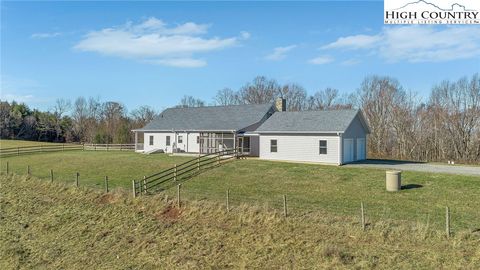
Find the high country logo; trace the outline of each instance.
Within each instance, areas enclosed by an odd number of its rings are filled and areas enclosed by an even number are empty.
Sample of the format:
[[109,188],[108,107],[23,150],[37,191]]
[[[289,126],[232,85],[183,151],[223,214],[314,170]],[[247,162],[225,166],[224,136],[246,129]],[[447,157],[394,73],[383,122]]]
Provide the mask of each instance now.
[[412,2],[411,0],[384,0],[384,23],[387,24],[480,24],[480,0],[459,0],[455,1],[443,0],[429,0],[431,1],[420,0]]

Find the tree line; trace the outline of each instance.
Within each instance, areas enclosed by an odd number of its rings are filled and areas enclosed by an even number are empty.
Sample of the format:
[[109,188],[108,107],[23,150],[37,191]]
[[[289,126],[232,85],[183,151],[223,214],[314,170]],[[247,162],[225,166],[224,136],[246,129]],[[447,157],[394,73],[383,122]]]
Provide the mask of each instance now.
[[[273,103],[276,98],[281,97],[287,99],[287,111],[351,109],[361,109],[366,117],[372,132],[368,138],[368,157],[405,159],[424,161],[435,161],[456,160],[466,162],[480,162],[480,75],[476,74],[453,81],[445,80],[432,87],[427,98],[423,99],[414,91],[405,89],[398,80],[387,76],[367,76],[355,92],[341,95],[337,89],[329,88],[318,90],[310,96],[300,84],[292,83],[282,85],[275,80],[260,76],[255,78],[238,89],[225,88],[218,91],[208,105],[228,105]],[[0,101],[0,137],[42,141],[108,143],[131,143],[133,139],[132,129],[141,127],[156,117],[159,111],[147,106],[142,106],[130,112],[120,102],[102,102],[98,99],[80,97],[72,102],[64,99],[59,99],[51,110],[43,112],[15,102]],[[191,96],[184,96],[176,107],[195,107],[206,106],[207,102]]]

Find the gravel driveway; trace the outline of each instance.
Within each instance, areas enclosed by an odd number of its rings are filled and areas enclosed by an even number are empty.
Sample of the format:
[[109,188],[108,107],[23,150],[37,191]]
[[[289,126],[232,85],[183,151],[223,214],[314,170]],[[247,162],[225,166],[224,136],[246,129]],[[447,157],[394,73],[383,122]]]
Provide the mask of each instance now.
[[447,165],[435,164],[416,162],[403,161],[383,160],[366,160],[344,165],[344,166],[351,167],[375,168],[392,169],[407,171],[419,171],[424,172],[443,173],[463,175],[476,176],[480,176],[480,166],[469,166]]

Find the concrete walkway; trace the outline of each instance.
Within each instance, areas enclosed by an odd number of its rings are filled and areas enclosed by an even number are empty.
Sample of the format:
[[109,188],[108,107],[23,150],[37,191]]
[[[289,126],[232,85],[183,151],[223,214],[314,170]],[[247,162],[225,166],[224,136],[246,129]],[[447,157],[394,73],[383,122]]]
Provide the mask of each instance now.
[[343,166],[352,167],[375,168],[392,169],[404,171],[418,171],[423,172],[442,173],[463,175],[476,176],[480,176],[480,166],[466,166],[450,165],[434,164],[418,162],[403,161],[385,160],[366,160],[345,165]]

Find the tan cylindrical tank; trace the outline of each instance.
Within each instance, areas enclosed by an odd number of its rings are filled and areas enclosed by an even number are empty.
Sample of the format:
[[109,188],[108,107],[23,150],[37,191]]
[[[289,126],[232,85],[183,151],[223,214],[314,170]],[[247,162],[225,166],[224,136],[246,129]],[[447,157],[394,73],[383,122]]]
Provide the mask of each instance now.
[[401,189],[401,171],[386,171],[386,190],[389,191],[400,191]]

